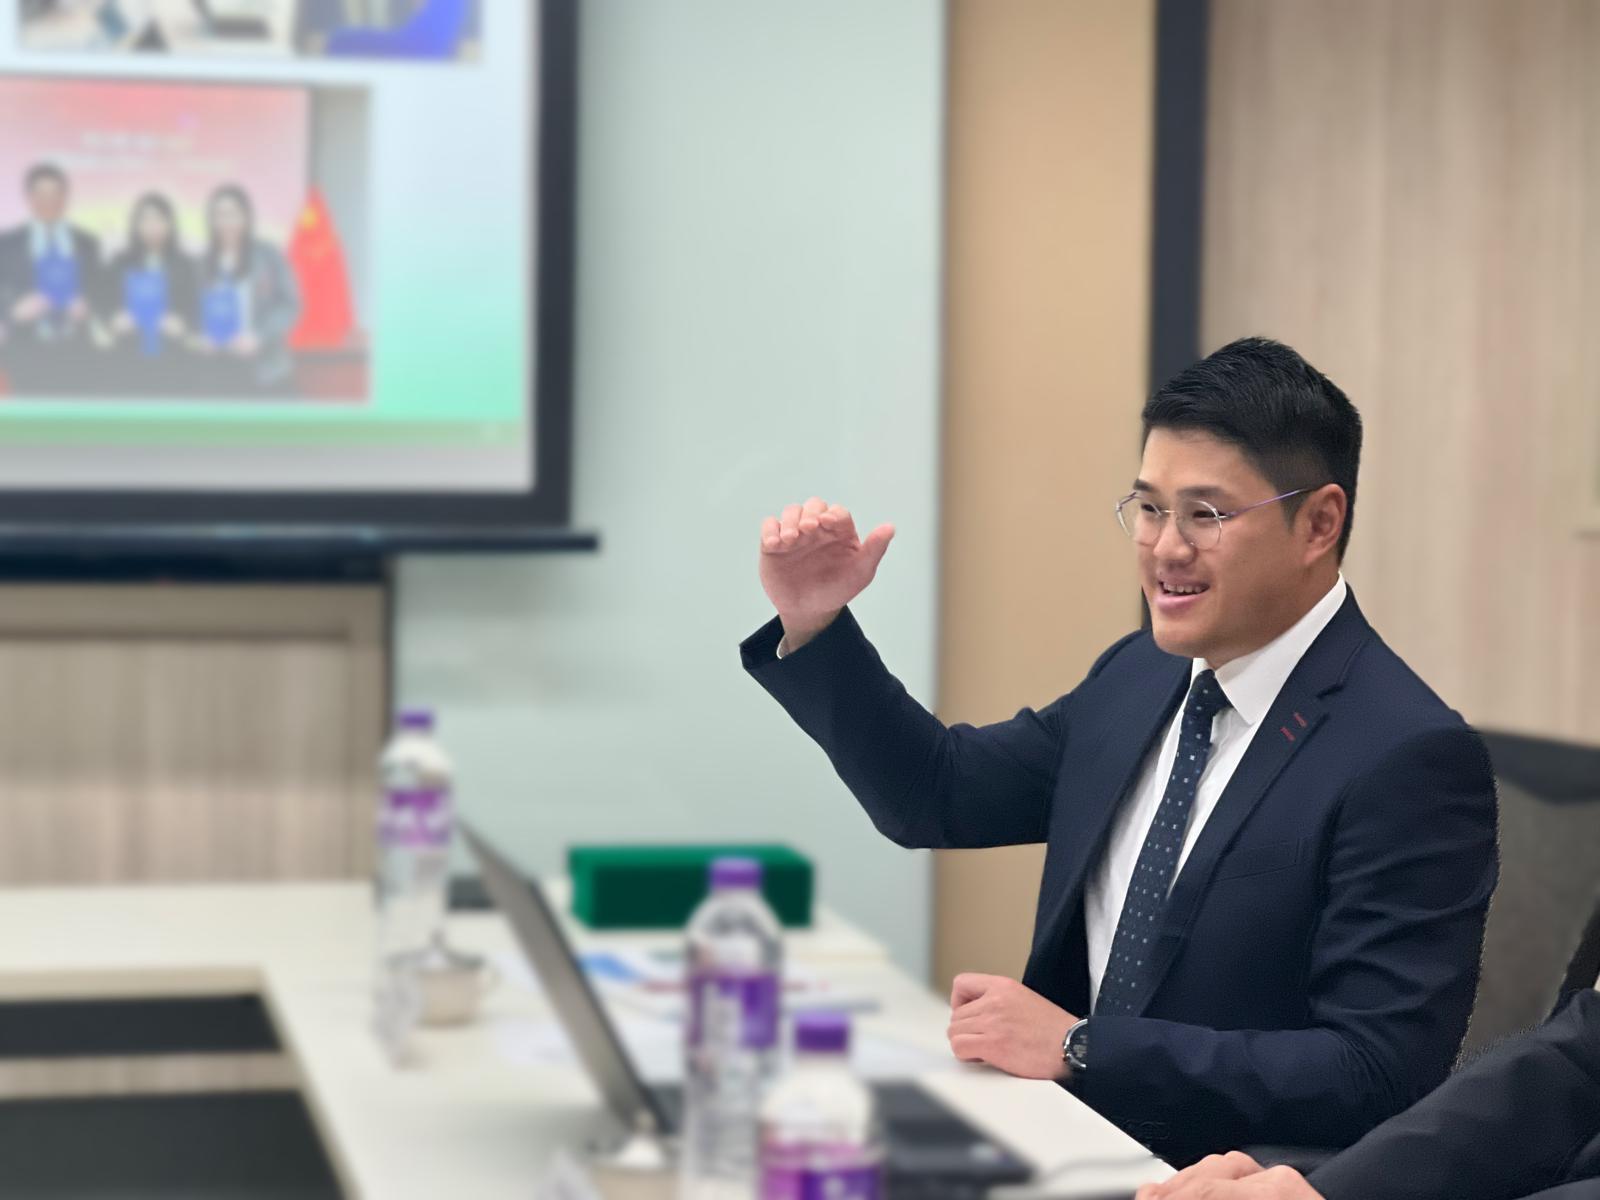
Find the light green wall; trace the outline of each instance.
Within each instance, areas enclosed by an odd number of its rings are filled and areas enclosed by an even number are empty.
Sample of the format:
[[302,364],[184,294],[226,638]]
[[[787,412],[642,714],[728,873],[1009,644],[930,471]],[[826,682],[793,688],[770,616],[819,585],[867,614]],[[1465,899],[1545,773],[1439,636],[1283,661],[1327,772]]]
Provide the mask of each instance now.
[[444,740],[459,762],[461,805],[535,870],[555,870],[573,839],[785,839],[817,860],[822,898],[884,938],[906,967],[927,970],[931,898],[929,860],[881,840],[811,743],[740,670],[735,643],[770,614],[755,576],[760,516],[815,492],[852,506],[870,523],[892,518],[901,530],[858,615],[912,693],[931,702],[935,655],[943,5],[929,0],[591,0],[583,5],[575,483],[575,523],[602,534],[599,556],[417,559],[403,564],[398,600],[398,697],[439,706]]

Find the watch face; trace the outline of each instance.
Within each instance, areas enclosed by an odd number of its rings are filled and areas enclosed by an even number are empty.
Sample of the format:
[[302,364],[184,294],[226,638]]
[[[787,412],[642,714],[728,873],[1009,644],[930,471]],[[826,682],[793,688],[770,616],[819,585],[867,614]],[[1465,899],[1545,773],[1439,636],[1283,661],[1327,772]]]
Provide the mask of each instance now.
[[1075,1027],[1069,1034],[1067,1052],[1068,1060],[1075,1069],[1085,1069],[1088,1032],[1087,1024],[1083,1023]]

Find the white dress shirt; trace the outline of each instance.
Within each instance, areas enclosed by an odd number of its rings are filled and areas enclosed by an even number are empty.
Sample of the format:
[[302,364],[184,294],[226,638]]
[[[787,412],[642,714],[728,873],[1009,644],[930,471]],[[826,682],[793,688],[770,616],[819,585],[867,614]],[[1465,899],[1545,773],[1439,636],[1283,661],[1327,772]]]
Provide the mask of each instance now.
[[[1213,718],[1212,749],[1202,774],[1174,874],[1176,880],[1196,840],[1280,690],[1303,655],[1344,603],[1348,589],[1341,573],[1332,589],[1293,626],[1266,646],[1217,668],[1216,679],[1232,706]],[[1085,909],[1091,1008],[1098,994],[1128,889],[1151,824],[1162,799],[1177,751],[1182,704],[1176,709],[1156,750],[1146,759],[1139,776],[1115,818],[1103,857],[1086,886]],[[1192,660],[1191,681],[1210,666],[1204,659]]]
[[46,257],[48,251],[53,248],[62,256],[71,257],[74,252],[73,240],[68,226],[63,222],[47,225],[35,220],[29,222],[31,257],[35,260]]

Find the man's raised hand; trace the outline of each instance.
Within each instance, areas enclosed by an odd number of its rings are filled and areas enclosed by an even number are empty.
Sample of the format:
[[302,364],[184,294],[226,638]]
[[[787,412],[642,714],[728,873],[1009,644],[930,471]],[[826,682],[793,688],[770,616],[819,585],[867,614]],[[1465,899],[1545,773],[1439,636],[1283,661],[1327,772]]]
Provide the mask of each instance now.
[[858,536],[854,520],[848,510],[813,497],[802,504],[788,505],[779,516],[766,518],[762,523],[759,560],[761,582],[785,629],[785,649],[792,652],[825,628],[872,580],[895,532],[891,523],[875,527],[864,539]]

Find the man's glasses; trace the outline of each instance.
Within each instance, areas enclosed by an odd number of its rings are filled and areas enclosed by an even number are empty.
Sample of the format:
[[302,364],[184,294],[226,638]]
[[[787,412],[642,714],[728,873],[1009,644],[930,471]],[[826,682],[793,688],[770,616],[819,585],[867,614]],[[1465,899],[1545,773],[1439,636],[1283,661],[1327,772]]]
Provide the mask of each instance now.
[[1196,550],[1213,550],[1221,542],[1223,523],[1258,508],[1308,492],[1313,488],[1301,488],[1228,512],[1222,512],[1206,501],[1197,499],[1182,502],[1178,508],[1163,509],[1138,492],[1131,493],[1117,502],[1116,515],[1120,527],[1139,546],[1152,546],[1159,540],[1165,520],[1170,516],[1175,520],[1179,535]]

